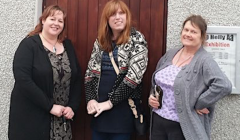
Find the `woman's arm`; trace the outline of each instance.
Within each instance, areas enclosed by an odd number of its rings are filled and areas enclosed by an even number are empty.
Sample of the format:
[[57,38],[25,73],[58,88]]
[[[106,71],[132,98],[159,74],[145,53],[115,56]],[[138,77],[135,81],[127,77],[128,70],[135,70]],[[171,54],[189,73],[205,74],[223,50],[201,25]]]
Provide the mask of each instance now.
[[[91,100],[97,100],[97,91],[98,81],[97,77],[100,77],[100,69],[99,62],[97,62],[97,60],[100,61],[101,58],[99,58],[100,56],[100,52],[99,47],[97,39],[94,44],[94,46],[91,54],[90,59],[88,63],[88,66],[85,75],[85,84],[84,82],[85,87],[86,99],[86,103],[87,103]],[[93,67],[96,67],[97,70],[93,70]]]
[[198,99],[197,104],[196,102],[195,108],[198,110],[210,107],[212,105],[218,101],[218,100],[231,93],[232,87],[231,83],[227,77],[226,76],[221,70],[216,62],[210,57],[207,57],[203,63],[203,79],[206,86],[207,84],[208,89],[203,93],[202,93]]
[[129,57],[129,65],[127,73],[120,82],[119,86],[114,89],[110,94],[109,92],[109,98],[112,104],[115,105],[116,105],[124,100],[128,99],[132,93],[133,93],[136,88],[142,81],[143,75],[145,72],[147,67],[148,59],[148,52],[147,43],[145,40],[143,35],[139,32],[137,32],[135,36],[133,36],[132,40],[134,43]]
[[47,111],[48,111],[49,113],[53,106],[53,100],[48,97],[47,96],[36,84],[33,80],[32,74],[33,64],[33,60],[36,59],[40,59],[38,58],[34,58],[34,52],[33,48],[38,46],[30,46],[33,45],[29,38],[25,38],[20,44],[17,50],[16,51],[13,62],[13,71],[16,84],[20,87],[18,88],[21,89],[21,94],[30,100],[34,104]]

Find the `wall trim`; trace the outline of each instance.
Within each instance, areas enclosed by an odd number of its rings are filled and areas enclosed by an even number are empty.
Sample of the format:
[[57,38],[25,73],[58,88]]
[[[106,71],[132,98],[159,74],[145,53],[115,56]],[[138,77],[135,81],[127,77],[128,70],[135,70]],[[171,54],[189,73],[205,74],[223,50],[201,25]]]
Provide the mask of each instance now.
[[36,0],[35,6],[35,10],[34,23],[34,27],[38,24],[39,20],[38,22],[40,15],[41,17],[42,11],[42,7],[43,1],[41,0]]

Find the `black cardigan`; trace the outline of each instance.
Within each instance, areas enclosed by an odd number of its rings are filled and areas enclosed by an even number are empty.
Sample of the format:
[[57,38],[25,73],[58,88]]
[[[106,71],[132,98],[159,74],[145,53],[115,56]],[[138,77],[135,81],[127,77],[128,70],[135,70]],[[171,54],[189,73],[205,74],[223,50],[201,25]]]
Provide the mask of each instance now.
[[[34,36],[23,39],[18,48],[15,54],[13,62],[13,70],[15,82],[11,97],[10,106],[9,127],[9,131],[8,135],[10,140],[50,140],[50,111],[53,105],[53,75],[52,66],[46,51],[38,34]],[[76,112],[80,103],[80,68],[71,41],[66,39],[63,43],[69,58],[71,70],[71,75],[70,92],[68,106],[72,108],[76,115]]]

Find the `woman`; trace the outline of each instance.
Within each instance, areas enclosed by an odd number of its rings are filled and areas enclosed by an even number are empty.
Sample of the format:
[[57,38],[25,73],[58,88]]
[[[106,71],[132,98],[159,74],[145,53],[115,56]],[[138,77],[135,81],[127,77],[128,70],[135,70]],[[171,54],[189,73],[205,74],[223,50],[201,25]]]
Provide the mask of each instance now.
[[13,64],[13,70],[15,82],[11,97],[9,123],[9,140],[49,140],[61,139],[68,140],[72,139],[72,136],[70,122],[77,110],[80,102],[80,70],[76,56],[71,41],[66,39],[66,31],[65,24],[66,14],[59,6],[55,5],[46,8],[39,19],[39,23],[33,31],[29,33],[27,37],[21,42],[15,54]]
[[[181,36],[182,47],[168,51],[160,60],[157,65],[156,70],[153,74],[152,79],[152,87],[149,99],[149,103],[152,108],[151,134],[150,136],[151,140],[162,140],[160,139],[169,140],[210,140],[210,127],[213,116],[215,103],[220,99],[231,93],[231,84],[227,77],[223,73],[217,64],[209,54],[202,47],[205,41],[207,25],[204,19],[198,15],[192,15],[185,20],[182,27]],[[163,92],[162,100],[159,102],[154,96],[154,88],[158,87],[159,85]]]
[[[95,42],[94,46],[85,76],[85,86],[87,105],[87,110],[89,114],[94,114],[94,118],[92,120],[92,140],[129,140],[132,132],[134,128],[133,123],[133,113],[128,103],[128,98],[139,99],[141,95],[141,84],[143,76],[147,66],[147,43],[142,34],[131,27],[131,15],[129,10],[125,3],[120,0],[112,0],[107,2],[103,10],[98,33],[98,37]],[[118,76],[116,73],[110,59],[112,56],[120,72]],[[114,53],[109,58],[109,52]]]

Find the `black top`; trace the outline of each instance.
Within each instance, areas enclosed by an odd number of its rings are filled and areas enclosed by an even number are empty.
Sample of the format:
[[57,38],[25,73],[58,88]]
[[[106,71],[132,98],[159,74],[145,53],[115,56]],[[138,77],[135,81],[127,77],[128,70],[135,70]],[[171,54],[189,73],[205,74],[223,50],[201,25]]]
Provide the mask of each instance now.
[[[133,130],[133,114],[128,103],[128,100],[127,100],[115,106],[110,110],[102,112],[98,117],[92,119],[92,125],[91,123],[92,128],[96,131],[110,133],[131,133]],[[108,95],[112,90],[114,85],[117,78],[117,76],[110,59],[109,56],[108,52],[103,52],[101,66],[101,75],[98,92],[99,97],[98,102],[101,102],[106,101],[109,99]],[[118,48],[114,46],[113,55],[116,64],[118,65],[117,60]]]
[[[10,140],[50,140],[50,111],[53,105],[53,73],[52,66],[49,59],[48,54],[45,50],[39,35],[34,36],[23,39],[18,48],[15,54],[13,64],[13,70],[15,82],[11,97],[10,105],[9,128],[8,134]],[[62,43],[65,47],[70,62],[71,72],[72,77],[70,83],[70,91],[69,100],[66,106],[70,106],[74,112],[76,112],[80,103],[80,68],[78,64],[74,49],[70,40],[66,40]]]

